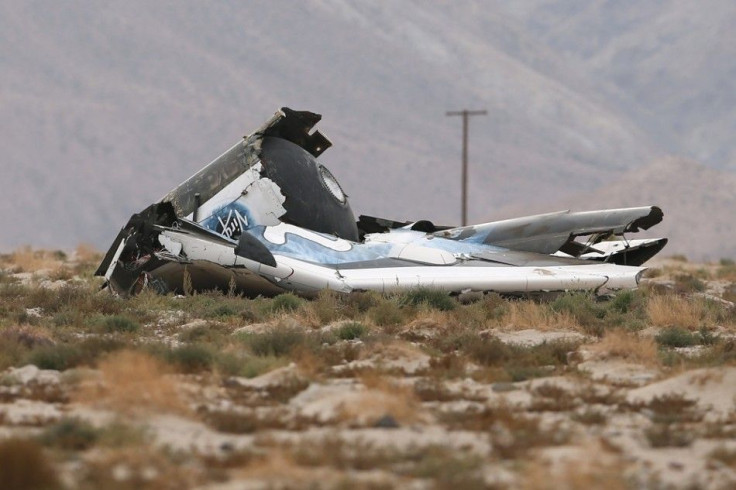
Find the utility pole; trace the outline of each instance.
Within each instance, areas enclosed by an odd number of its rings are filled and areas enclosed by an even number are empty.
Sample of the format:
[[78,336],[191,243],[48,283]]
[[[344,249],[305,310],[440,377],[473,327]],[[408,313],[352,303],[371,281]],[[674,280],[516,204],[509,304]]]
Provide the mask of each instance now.
[[467,226],[467,198],[468,176],[468,122],[469,116],[480,115],[487,115],[487,110],[463,110],[461,111],[450,111],[446,112],[446,116],[462,116],[463,120],[463,133],[462,156],[462,226]]

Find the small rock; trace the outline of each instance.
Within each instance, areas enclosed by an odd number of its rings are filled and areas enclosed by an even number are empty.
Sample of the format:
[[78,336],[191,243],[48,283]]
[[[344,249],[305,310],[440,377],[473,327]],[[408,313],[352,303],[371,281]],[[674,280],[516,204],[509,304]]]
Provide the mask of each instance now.
[[392,415],[386,414],[378,419],[373,425],[373,427],[378,428],[392,429],[401,427],[400,425]]
[[37,307],[33,308],[26,308],[25,311],[26,315],[30,317],[40,318],[40,317],[44,316],[42,315],[43,311],[41,307]]
[[55,370],[42,370],[34,365],[30,364],[19,368],[10,368],[8,371],[8,377],[16,382],[20,384],[26,385],[32,381],[36,381],[40,384],[58,384],[60,380],[60,372]]
[[498,382],[492,384],[491,388],[493,392],[501,393],[506,392],[513,391],[518,389],[513,383],[509,382]]

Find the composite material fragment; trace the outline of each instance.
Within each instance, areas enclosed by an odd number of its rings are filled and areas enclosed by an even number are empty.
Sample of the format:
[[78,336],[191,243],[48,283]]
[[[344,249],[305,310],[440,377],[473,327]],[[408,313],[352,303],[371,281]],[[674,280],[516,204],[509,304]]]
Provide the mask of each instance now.
[[509,293],[576,290],[603,291],[636,287],[645,268],[640,266],[664,247],[666,238],[629,240],[625,234],[648,229],[660,222],[664,213],[656,206],[577,212],[564,211],[462,227],[438,226],[427,220],[405,221],[363,216],[356,220],[345,193],[331,172],[317,160],[332,143],[318,131],[311,132],[321,115],[282,108],[268,121],[158,201],[133,216],[121,230],[95,273],[106,278],[105,285],[121,295],[135,294],[148,286],[160,292],[219,289],[252,295],[276,295],[286,291],[309,296],[325,289],[343,292],[370,290],[386,292],[425,287],[456,293],[471,291]]

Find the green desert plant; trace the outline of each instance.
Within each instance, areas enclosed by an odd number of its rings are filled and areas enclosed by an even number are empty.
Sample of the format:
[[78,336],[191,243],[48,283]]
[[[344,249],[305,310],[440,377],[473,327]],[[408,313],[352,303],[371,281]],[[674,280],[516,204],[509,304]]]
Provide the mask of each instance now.
[[442,311],[447,311],[454,310],[457,306],[457,301],[449,296],[447,292],[438,289],[426,288],[414,288],[402,294],[400,301],[402,305],[423,306]]

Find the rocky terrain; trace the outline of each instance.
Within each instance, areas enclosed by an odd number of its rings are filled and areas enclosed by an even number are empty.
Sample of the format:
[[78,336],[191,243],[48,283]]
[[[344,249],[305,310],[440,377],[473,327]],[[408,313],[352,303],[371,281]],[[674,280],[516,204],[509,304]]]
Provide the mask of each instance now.
[[642,288],[599,299],[586,294],[564,294],[551,298],[503,298],[495,294],[452,298],[427,289],[391,296],[364,293],[342,296],[326,293],[311,302],[289,294],[270,299],[247,299],[219,293],[160,296],[146,292],[129,300],[111,296],[91,274],[100,256],[82,246],[73,255],[22,248],[0,258],[0,479],[6,488],[177,488],[219,489],[306,488],[526,489],[731,488],[736,484],[736,265],[732,260],[697,265],[678,255],[654,263]]

